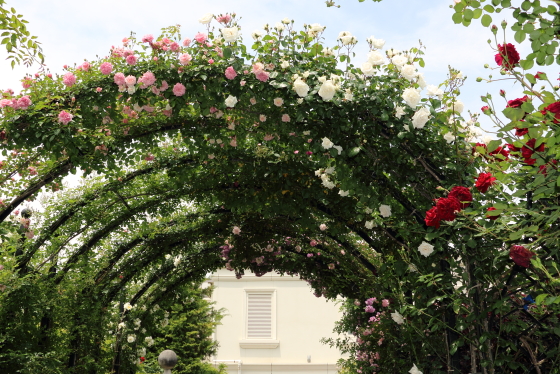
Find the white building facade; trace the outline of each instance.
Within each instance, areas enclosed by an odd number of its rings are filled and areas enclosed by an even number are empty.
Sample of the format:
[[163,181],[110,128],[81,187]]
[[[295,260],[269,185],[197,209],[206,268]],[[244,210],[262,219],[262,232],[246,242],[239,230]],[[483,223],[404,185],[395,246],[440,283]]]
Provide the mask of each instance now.
[[339,351],[320,342],[321,338],[337,337],[333,330],[335,322],[342,317],[338,304],[314,296],[308,284],[298,278],[270,273],[259,278],[249,273],[238,280],[230,270],[222,269],[212,275],[208,282],[213,284],[215,288],[212,296],[216,309],[225,308],[222,324],[217,327],[214,338],[219,342],[218,352],[212,360],[215,364],[226,363],[230,374],[286,374],[290,373],[333,374],[337,372],[337,361],[342,357]]

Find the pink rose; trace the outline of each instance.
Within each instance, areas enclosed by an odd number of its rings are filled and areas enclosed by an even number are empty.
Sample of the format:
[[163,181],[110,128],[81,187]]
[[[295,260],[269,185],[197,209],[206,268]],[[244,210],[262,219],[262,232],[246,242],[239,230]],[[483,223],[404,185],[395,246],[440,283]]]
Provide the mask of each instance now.
[[114,82],[118,85],[120,86],[125,85],[125,78],[124,74],[119,72],[114,75]]
[[186,89],[184,85],[180,83],[177,83],[173,88],[173,93],[177,96],[182,96],[186,93]]
[[191,41],[191,39],[188,39],[188,38],[183,41],[183,46],[187,46],[190,45]]
[[263,71],[265,70],[259,70],[255,75],[257,79],[263,82],[266,82],[269,78],[270,73]]
[[147,43],[145,42],[150,43],[152,42],[154,38],[153,35],[149,34],[145,35],[142,39],[142,42]]
[[76,77],[70,71],[63,76],[63,84],[69,87],[73,86],[76,82]]
[[88,71],[90,67],[90,64],[86,61],[79,67],[84,71]]
[[17,107],[24,110],[28,108],[32,103],[29,97],[30,96],[24,96],[20,98],[17,103]]
[[156,80],[156,79],[153,73],[149,71],[145,73],[144,73],[140,79],[137,81],[140,83],[142,83],[142,88],[146,88],[154,84]]
[[288,114],[283,114],[282,117],[282,122],[290,122],[290,118]]
[[112,71],[113,67],[111,63],[107,62],[105,62],[100,65],[100,69],[101,73],[105,75],[109,75]]
[[214,62],[214,60],[213,59],[209,59],[208,62],[209,64],[213,64]]
[[135,65],[137,63],[137,59],[135,55],[130,55],[126,57],[126,62],[130,65]]
[[192,59],[192,57],[190,54],[186,53],[185,53],[180,56],[179,57],[179,61],[181,65],[185,65],[189,64]]
[[207,39],[207,35],[203,33],[200,32],[196,34],[194,38],[198,43],[204,43]]
[[63,110],[63,111],[60,112],[58,117],[58,121],[63,124],[66,125],[71,121],[72,121],[73,115]]
[[226,78],[232,80],[237,76],[237,74],[232,66],[231,66],[226,69],[225,74]]
[[158,89],[163,92],[164,91],[168,89],[169,87],[167,82],[166,81],[162,81],[161,87]]
[[130,75],[126,77],[125,80],[126,85],[130,87],[135,85],[136,83],[136,77]]
[[180,49],[180,47],[178,43],[174,42],[170,45],[170,47],[171,51],[176,52]]

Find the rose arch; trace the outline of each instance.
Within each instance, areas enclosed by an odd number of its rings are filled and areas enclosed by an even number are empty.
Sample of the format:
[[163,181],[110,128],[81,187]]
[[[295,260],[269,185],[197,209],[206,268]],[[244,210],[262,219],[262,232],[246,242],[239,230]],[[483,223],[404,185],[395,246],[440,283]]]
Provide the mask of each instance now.
[[[174,299],[177,286],[202,279],[206,273],[224,266],[242,277],[246,270],[261,275],[271,271],[297,275],[309,281],[317,296],[356,298],[355,325],[342,327],[362,340],[374,335],[390,354],[380,357],[373,347],[359,349],[355,357],[372,371],[384,362],[385,372],[401,372],[414,364],[438,369],[471,367],[462,361],[476,343],[475,363],[490,359],[483,345],[493,330],[474,321],[502,291],[503,285],[490,283],[512,267],[522,273],[519,263],[492,255],[505,244],[498,236],[481,235],[480,214],[488,186],[470,190],[481,165],[489,159],[472,157],[471,131],[461,118],[462,104],[457,97],[463,78],[453,69],[442,88],[427,85],[416,64],[423,64],[421,50],[384,51],[382,40],[368,39],[371,50],[358,69],[350,61],[355,38],[344,31],[332,48],[322,44],[323,25],[310,25],[298,32],[289,21],[255,35],[251,48],[241,43],[236,17],[222,15],[214,18],[221,28],[198,33],[193,40],[181,38],[179,28],[167,28],[159,38],[126,39],[121,47],[113,47],[109,57],[67,68],[63,76],[40,75],[26,78],[22,95],[5,92],[2,101],[2,192],[5,197],[0,212],[5,232],[4,250],[13,253],[1,327],[5,352],[55,353],[48,357],[69,372],[100,372],[134,367],[134,362],[106,350],[102,342],[116,301],[124,300],[134,308],[124,312],[125,320],[140,317],[147,320],[154,305]],[[19,229],[12,219],[22,203],[48,188],[57,190],[62,178],[78,170],[91,176],[79,189],[60,191],[41,215],[23,218]],[[507,157],[496,153],[488,157],[499,163]],[[461,320],[468,309],[469,326]]]

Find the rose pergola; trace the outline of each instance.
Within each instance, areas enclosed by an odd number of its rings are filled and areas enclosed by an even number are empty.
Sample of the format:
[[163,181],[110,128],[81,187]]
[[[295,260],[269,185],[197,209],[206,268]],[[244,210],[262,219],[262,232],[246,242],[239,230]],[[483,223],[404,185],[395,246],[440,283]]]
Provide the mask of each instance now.
[[[309,281],[317,296],[348,298],[347,313],[338,330],[353,333],[355,342],[332,342],[354,353],[347,367],[358,372],[401,372],[416,367],[431,373],[477,369],[494,373],[502,364],[526,368],[554,365],[558,347],[554,298],[531,313],[520,300],[528,294],[556,297],[555,284],[547,278],[557,257],[555,225],[542,210],[554,197],[522,201],[519,209],[509,209],[505,180],[518,180],[518,196],[525,196],[555,180],[556,167],[543,170],[545,149],[516,140],[519,150],[505,153],[501,141],[473,145],[476,118],[462,117],[463,105],[457,98],[463,79],[454,69],[441,87],[428,86],[415,64],[423,64],[421,50],[384,51],[382,39],[368,39],[371,50],[358,69],[350,59],[356,38],[344,31],[332,48],[323,44],[321,24],[309,25],[299,32],[288,19],[253,36],[252,47],[242,43],[235,15],[203,17],[207,29],[190,39],[181,38],[179,29],[170,26],[160,37],[128,38],[107,57],[68,68],[62,76],[41,75],[27,78],[22,95],[5,92],[2,102],[2,189],[3,251],[11,256],[5,263],[1,326],[3,367],[8,367],[35,353],[61,372],[89,373],[132,370],[137,363],[127,353],[126,326],[108,343],[105,339],[118,320],[146,319],[146,333],[135,332],[140,345],[158,325],[150,319],[154,306],[172,301],[180,284],[199,281],[207,273],[224,266],[242,277],[246,270],[261,275],[271,271],[297,275]],[[60,191],[43,213],[14,224],[20,205],[46,188],[57,189],[62,178],[78,169],[91,176],[78,190]],[[132,308],[119,314],[114,309],[118,301],[126,301]],[[542,137],[554,122],[541,116]],[[537,252],[540,268],[530,262]],[[533,157],[537,166],[522,164]],[[220,28],[209,28],[214,19]]]

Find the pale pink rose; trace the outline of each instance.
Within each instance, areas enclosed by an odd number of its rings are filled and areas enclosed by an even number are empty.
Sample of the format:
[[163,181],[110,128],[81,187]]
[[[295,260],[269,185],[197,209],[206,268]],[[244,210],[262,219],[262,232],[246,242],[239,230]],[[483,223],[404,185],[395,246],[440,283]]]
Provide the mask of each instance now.
[[283,114],[282,117],[282,122],[290,122],[290,118],[288,114]]
[[130,55],[126,57],[126,62],[130,65],[135,65],[137,63],[137,59],[135,55]]
[[259,120],[262,122],[265,122],[267,118],[266,115],[262,114],[259,116]]
[[125,80],[126,85],[130,87],[135,85],[136,83],[136,77],[130,75],[126,77]]
[[71,121],[72,121],[73,115],[63,110],[63,111],[60,112],[58,117],[58,121],[63,124],[66,125]]
[[232,137],[234,138],[230,141],[230,146],[235,147],[237,147],[237,144],[236,137]]
[[196,34],[194,38],[198,43],[204,43],[207,39],[207,35],[204,33],[202,33],[200,32]]
[[32,103],[28,95],[25,96],[21,97],[18,101],[17,105],[19,109],[23,109],[24,110],[28,108]]
[[112,71],[113,67],[111,63],[107,62],[105,62],[100,65],[100,69],[101,73],[105,75],[109,75]]
[[178,83],[173,87],[173,91],[174,95],[178,96],[182,96],[186,93],[186,89],[184,85],[180,83]]
[[269,78],[270,74],[269,73],[264,71],[265,70],[261,70],[256,73],[255,74],[255,75],[257,79],[263,82],[266,82]]
[[145,160],[148,161],[153,161],[155,158],[156,157],[152,154],[147,154],[149,155],[145,157]]
[[256,103],[256,99],[254,97],[250,99],[250,103],[253,105],[257,104]]
[[171,46],[170,47],[171,51],[176,52],[180,49],[180,47],[178,43],[174,42],[173,43],[169,45]]
[[263,139],[265,141],[269,141],[274,139],[274,136],[270,134],[266,134]]
[[214,62],[214,60],[213,59],[209,59],[208,62],[209,64],[213,64]]
[[117,85],[121,86],[126,84],[125,78],[124,74],[119,72],[114,75],[114,81]]
[[30,166],[29,165],[28,170],[30,175],[37,175],[37,171],[36,167]]
[[240,80],[240,85],[243,86],[245,86],[246,82],[247,81],[243,80],[241,82]]
[[311,246],[313,247],[317,246],[318,242],[315,240],[311,240],[310,243]]
[[34,237],[34,231],[32,230],[30,230],[25,233],[26,238],[30,239]]
[[33,83],[33,80],[27,77],[22,80],[22,87],[25,89],[30,88],[32,83]]
[[142,38],[142,42],[147,43],[145,42],[150,43],[152,42],[154,38],[152,34],[148,34],[146,35]]
[[185,65],[189,64],[192,59],[192,57],[190,54],[186,53],[183,54],[179,56],[179,61],[181,65]]
[[151,89],[152,93],[156,95],[159,95],[160,91],[156,86],[152,86]]
[[241,232],[240,228],[238,226],[234,226],[232,232],[235,235],[239,235]]
[[184,38],[183,45],[183,46],[187,46],[191,44],[191,39],[186,38],[185,40]]
[[231,18],[232,17],[228,14],[227,14],[225,15],[224,15],[216,17],[216,20],[220,23],[221,23],[225,24],[230,22]]
[[89,62],[85,61],[80,67],[83,71],[88,71],[90,67],[90,66]]
[[97,87],[96,90],[96,92],[100,93],[101,91],[102,93],[102,88],[101,87]]
[[76,82],[76,77],[70,71],[63,76],[63,84],[69,87],[73,86]]
[[159,60],[157,56],[155,56],[151,59],[154,61],[158,61]]
[[5,99],[1,99],[0,102],[0,108],[3,108],[7,106],[11,106],[11,100]]
[[327,229],[327,225],[325,224],[321,224],[319,227],[321,231],[325,231]]
[[279,107],[283,105],[283,101],[284,102],[282,98],[275,98],[273,102],[274,102],[274,105]]
[[229,66],[225,71],[225,75],[227,79],[233,80],[237,75],[237,74],[232,66]]
[[122,39],[123,44],[126,46],[128,43],[129,39],[125,37],[125,38]]
[[335,269],[335,265],[334,263],[330,263],[329,262],[328,267],[330,270],[334,270]]
[[209,110],[211,114],[215,113],[219,110],[215,107],[211,107]]
[[167,82],[166,81],[162,81],[161,87],[159,89],[161,92],[166,91],[169,87]]
[[144,73],[140,79],[139,78],[138,82],[143,84],[140,86],[143,88],[146,88],[154,84],[156,80],[155,76],[152,72],[148,71],[149,72]]
[[294,154],[298,154],[299,152],[299,150],[296,150],[295,149]]
[[257,72],[264,70],[264,65],[262,63],[258,62],[252,65],[252,72],[255,74],[257,74]]

